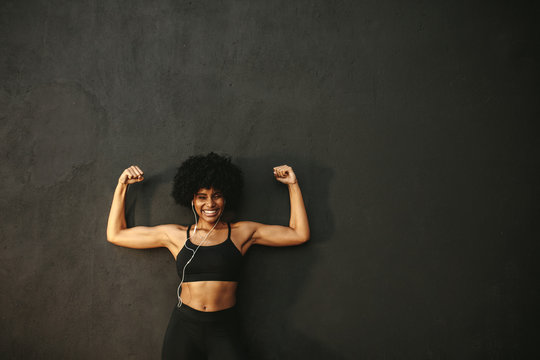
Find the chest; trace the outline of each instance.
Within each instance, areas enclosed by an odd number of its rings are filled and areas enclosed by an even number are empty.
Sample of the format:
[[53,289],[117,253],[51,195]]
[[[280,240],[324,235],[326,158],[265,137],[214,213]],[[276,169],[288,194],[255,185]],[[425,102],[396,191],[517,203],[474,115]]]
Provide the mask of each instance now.
[[243,256],[230,239],[223,243],[212,246],[202,246],[198,247],[188,240],[184,246],[178,254],[176,262],[178,273],[180,277],[185,276],[187,281],[194,280],[193,276],[197,276],[197,280],[237,280],[240,273],[243,261]]

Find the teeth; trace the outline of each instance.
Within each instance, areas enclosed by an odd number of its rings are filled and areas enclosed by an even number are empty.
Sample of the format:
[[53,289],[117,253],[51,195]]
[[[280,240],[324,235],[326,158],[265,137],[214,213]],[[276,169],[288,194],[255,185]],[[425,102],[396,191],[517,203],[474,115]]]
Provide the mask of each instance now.
[[215,210],[211,211],[205,210],[202,211],[208,215],[215,215],[217,212],[217,210]]

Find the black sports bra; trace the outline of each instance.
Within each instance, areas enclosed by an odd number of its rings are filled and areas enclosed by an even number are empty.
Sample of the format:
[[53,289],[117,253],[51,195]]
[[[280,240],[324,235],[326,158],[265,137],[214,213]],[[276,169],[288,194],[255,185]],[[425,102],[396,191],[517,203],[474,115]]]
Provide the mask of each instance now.
[[242,267],[243,257],[241,253],[231,240],[231,226],[228,222],[228,236],[225,241],[216,245],[205,246],[201,246],[196,250],[198,245],[192,243],[189,239],[190,235],[191,224],[187,230],[187,239],[185,244],[179,252],[176,259],[177,271],[181,279],[184,267],[194,253],[186,247],[196,251],[195,255],[189,264],[185,267],[184,282],[205,281],[239,281]]

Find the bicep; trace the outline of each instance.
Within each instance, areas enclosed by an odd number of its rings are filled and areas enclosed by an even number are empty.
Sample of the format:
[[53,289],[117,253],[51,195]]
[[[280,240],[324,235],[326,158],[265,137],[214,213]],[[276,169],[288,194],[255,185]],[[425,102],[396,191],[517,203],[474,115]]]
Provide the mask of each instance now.
[[125,229],[119,231],[110,242],[116,245],[131,248],[141,249],[161,247],[167,247],[170,240],[167,231],[168,225],[160,225],[152,227],[142,226],[137,226]]
[[255,228],[252,239],[254,244],[269,246],[285,246],[298,245],[303,242],[295,230],[287,226],[273,225],[260,224],[256,223]]

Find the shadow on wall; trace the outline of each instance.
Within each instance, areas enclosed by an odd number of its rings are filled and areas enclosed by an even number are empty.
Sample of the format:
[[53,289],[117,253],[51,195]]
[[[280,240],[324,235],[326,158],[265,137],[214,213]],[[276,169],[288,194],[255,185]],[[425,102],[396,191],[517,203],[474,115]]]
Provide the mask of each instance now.
[[[273,166],[290,165],[297,175],[310,221],[311,239],[306,245],[288,247],[271,247],[253,246],[246,256],[244,275],[239,288],[238,303],[242,312],[245,336],[251,359],[340,359],[345,358],[313,336],[293,327],[294,323],[301,320],[295,310],[298,300],[306,290],[305,284],[312,281],[310,277],[311,269],[320,257],[320,244],[329,240],[334,232],[334,226],[332,214],[329,208],[329,186],[333,173],[332,169],[307,159],[291,156],[268,155],[262,158],[244,158],[232,159],[244,170],[245,184],[243,206],[239,214],[239,220],[251,220],[269,224],[288,225],[290,212],[287,188],[273,178]],[[303,309],[302,314],[310,314],[309,309]],[[313,314],[309,316],[325,316],[320,314]]]
[[[172,182],[178,167],[169,167],[169,168],[157,171],[142,169],[145,173],[145,180],[128,188],[128,193],[126,197],[126,220],[128,227],[144,224],[152,224],[157,222],[161,224],[168,223],[185,224],[194,222],[193,216],[190,210],[174,203],[170,195],[172,188]],[[166,192],[170,199],[165,200],[160,197],[156,206],[159,211],[152,214],[153,205],[156,204],[156,192],[166,184]],[[153,218],[158,217],[158,219]]]

